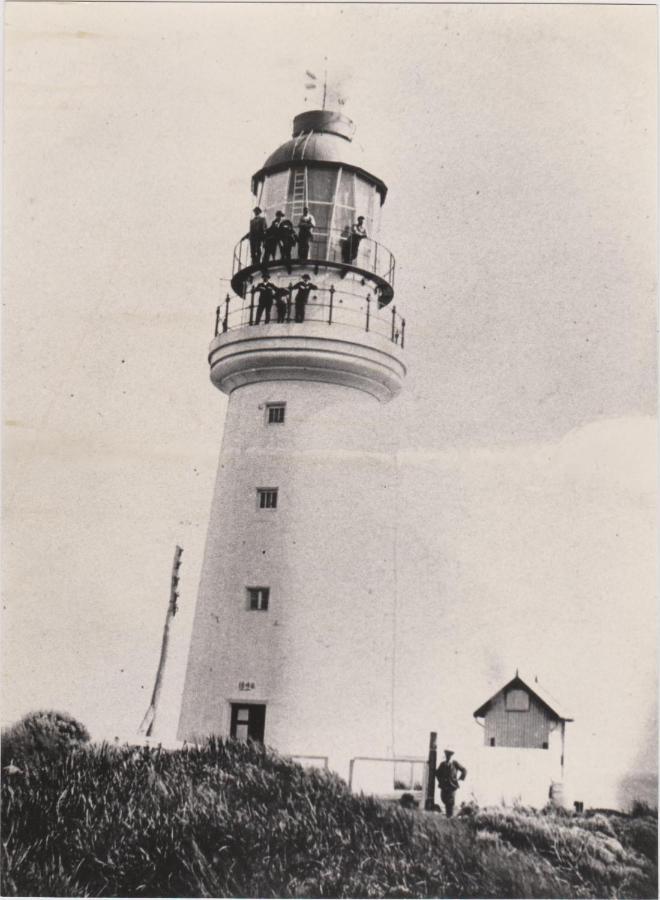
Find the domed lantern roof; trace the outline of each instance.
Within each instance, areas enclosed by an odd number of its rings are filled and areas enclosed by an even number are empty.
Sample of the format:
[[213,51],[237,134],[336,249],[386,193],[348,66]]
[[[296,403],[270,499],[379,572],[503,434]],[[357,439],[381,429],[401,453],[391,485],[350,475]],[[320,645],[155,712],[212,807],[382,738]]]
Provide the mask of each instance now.
[[387,188],[384,182],[369,172],[365,167],[361,148],[352,141],[356,127],[350,118],[334,110],[314,110],[299,114],[294,118],[292,137],[275,150],[267,159],[262,168],[252,176],[252,191],[256,194],[258,184],[267,175],[287,168],[294,164],[342,166],[358,173],[367,180],[373,183],[380,196],[381,206],[385,199]]

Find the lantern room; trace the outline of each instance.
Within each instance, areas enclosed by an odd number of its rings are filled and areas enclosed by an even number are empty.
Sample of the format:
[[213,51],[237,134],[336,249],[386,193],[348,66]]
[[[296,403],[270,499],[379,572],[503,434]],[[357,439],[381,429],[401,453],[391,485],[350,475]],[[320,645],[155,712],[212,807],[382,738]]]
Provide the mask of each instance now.
[[350,229],[359,216],[363,216],[365,227],[370,238],[377,241],[380,222],[380,210],[387,192],[385,184],[363,168],[360,151],[352,141],[355,127],[352,121],[341,113],[329,109],[302,113],[294,118],[292,137],[269,156],[264,165],[252,178],[252,189],[256,203],[271,221],[278,209],[295,223],[306,205],[315,219],[317,231],[336,257],[340,258],[339,236],[346,229]]
[[[346,270],[350,268],[372,281],[382,307],[392,299],[395,263],[393,255],[379,243],[380,212],[388,190],[385,183],[366,168],[360,147],[353,142],[355,126],[348,117],[335,110],[313,110],[298,115],[294,118],[291,138],[278,147],[252,177],[253,205],[260,207],[270,225],[279,210],[296,228],[306,207],[315,221],[309,255],[309,261]],[[237,293],[244,296],[247,280],[252,274],[247,242],[244,238],[235,249],[232,285]],[[364,231],[357,250],[351,251],[351,232],[358,222]]]

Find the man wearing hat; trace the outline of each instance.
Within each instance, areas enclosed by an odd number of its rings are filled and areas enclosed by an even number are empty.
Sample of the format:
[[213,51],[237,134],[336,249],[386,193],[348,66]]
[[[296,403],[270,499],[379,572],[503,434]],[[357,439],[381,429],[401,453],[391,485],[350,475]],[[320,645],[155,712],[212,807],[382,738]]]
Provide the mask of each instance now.
[[315,218],[309,211],[308,207],[304,206],[298,225],[298,261],[306,261],[309,256],[310,243],[312,239],[313,230],[315,226]]
[[267,227],[266,217],[258,206],[253,209],[253,217],[250,221],[250,225],[248,235],[250,244],[251,260],[253,265],[258,265],[261,260],[261,250]]
[[350,238],[350,262],[354,262],[357,258],[360,242],[367,237],[367,232],[364,225],[365,217],[363,216],[359,216],[356,223],[352,226]]
[[277,323],[285,323],[289,317],[290,309],[290,296],[289,289],[285,287],[280,287],[274,286],[274,297],[277,313]]
[[465,780],[468,771],[457,761],[451,759],[455,751],[448,749],[444,750],[445,757],[436,770],[435,774],[440,790],[441,801],[445,807],[447,818],[453,815],[455,799],[455,794],[460,785],[460,782]]
[[254,324],[259,325],[263,314],[266,325],[270,322],[270,316],[274,295],[276,289],[274,284],[270,281],[267,275],[263,275],[262,280],[254,289],[254,293],[258,295],[258,304]]
[[309,275],[304,273],[302,280],[293,285],[292,290],[296,290],[295,301],[295,322],[303,322],[305,318],[305,309],[311,290],[318,290],[317,286],[312,283]]
[[266,266],[271,259],[275,259],[276,253],[280,240],[280,223],[284,216],[283,212],[278,210],[275,215],[275,217],[271,223],[266,229],[264,237],[264,246],[263,265]]
[[280,210],[275,216],[279,218],[278,233],[281,258],[286,264],[289,274],[291,274],[291,255],[293,246],[297,243],[298,239],[293,224],[290,219],[286,218]]

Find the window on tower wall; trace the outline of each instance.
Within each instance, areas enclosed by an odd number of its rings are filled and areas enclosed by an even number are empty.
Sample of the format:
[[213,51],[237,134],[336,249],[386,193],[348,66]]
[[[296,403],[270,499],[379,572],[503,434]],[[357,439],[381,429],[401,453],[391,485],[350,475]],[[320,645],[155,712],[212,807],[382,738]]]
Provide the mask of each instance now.
[[247,587],[248,605],[248,609],[258,611],[264,611],[268,610],[270,592],[268,587]]
[[267,419],[266,417],[267,424],[283,424],[285,420],[285,403],[266,403],[267,415]]
[[259,488],[257,491],[258,509],[275,509],[277,506],[277,502],[278,488]]

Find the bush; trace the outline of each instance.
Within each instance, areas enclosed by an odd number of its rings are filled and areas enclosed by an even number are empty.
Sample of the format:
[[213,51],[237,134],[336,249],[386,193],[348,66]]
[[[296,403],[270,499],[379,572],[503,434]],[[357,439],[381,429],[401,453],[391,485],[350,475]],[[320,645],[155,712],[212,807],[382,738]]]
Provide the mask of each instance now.
[[56,755],[62,751],[82,744],[90,740],[86,727],[68,714],[51,711],[39,711],[27,715],[17,723],[2,732],[1,741],[2,759],[3,765],[10,763],[17,763],[37,754]]
[[650,817],[657,820],[658,816],[658,810],[645,801],[637,799],[633,803],[630,815],[635,818]]
[[643,818],[632,818],[624,822],[619,833],[619,838],[622,843],[657,865],[658,845],[658,824],[656,819],[647,817]]

